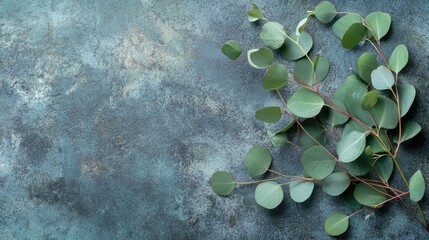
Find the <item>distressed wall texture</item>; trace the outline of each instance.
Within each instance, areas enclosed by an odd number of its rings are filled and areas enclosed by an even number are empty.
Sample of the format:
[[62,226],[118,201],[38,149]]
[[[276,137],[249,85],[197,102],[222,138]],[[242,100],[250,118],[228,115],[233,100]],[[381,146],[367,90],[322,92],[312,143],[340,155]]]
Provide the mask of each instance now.
[[[245,49],[262,46],[258,41],[258,25],[250,24],[244,14],[251,2],[227,0],[221,1],[98,0],[94,1],[74,0],[0,0],[0,239],[233,239],[325,239],[322,223],[331,211],[348,211],[338,200],[324,195],[320,189],[304,204],[293,203],[288,197],[277,210],[267,211],[257,206],[253,199],[253,187],[239,187],[230,198],[215,197],[207,183],[213,172],[221,169],[233,172],[237,179],[250,180],[242,164],[246,153],[253,144],[269,145],[265,132],[266,127],[254,118],[254,111],[263,106],[280,104],[276,96],[262,89],[259,83],[263,73],[250,67],[244,57],[232,63],[219,52],[220,45],[228,39],[239,40]],[[418,95],[411,114],[424,128],[417,140],[405,145],[401,158],[408,176],[418,168],[429,175],[428,146],[429,122],[427,118],[429,109],[428,94],[429,36],[428,21],[429,4],[426,0],[412,1],[334,1],[338,10],[359,12],[384,11],[393,15],[393,27],[383,46],[389,54],[397,44],[403,43],[408,46],[411,59],[401,78],[416,85]],[[428,236],[398,205],[391,205],[366,222],[361,217],[351,220],[352,225],[347,236],[363,239],[424,239]],[[308,28],[315,41],[313,52],[321,50],[331,61],[330,75],[321,88],[328,94],[332,93],[347,75],[363,50],[370,50],[369,45],[349,52],[343,49],[328,27],[313,20]],[[319,1],[276,1],[258,1],[268,18],[285,23],[291,32],[307,11],[314,8]],[[301,172],[298,162],[301,153],[289,146],[282,150],[273,152],[276,168],[292,174]],[[429,216],[428,201],[422,203]]]

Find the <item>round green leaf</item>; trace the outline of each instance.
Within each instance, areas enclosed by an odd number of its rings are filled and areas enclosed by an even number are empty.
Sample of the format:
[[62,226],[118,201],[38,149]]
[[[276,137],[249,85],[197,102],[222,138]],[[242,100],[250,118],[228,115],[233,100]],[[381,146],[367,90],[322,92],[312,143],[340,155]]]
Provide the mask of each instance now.
[[306,27],[308,22],[308,18],[307,17],[303,19],[298,23],[298,24],[296,28],[296,30],[295,34],[298,36],[304,31]]
[[292,95],[287,104],[287,106],[292,113],[300,117],[306,118],[310,118],[315,116],[319,114],[321,110],[324,105],[323,99],[315,93],[305,88],[302,88]]
[[318,179],[323,179],[328,176],[332,173],[335,167],[336,163],[335,159],[324,147],[318,146],[314,146],[303,153],[301,161],[303,165],[304,170],[307,174],[313,178]]
[[336,212],[334,213],[333,213],[326,219],[324,227],[327,234],[331,236],[338,236],[342,234],[347,231],[349,224],[349,216],[346,215],[342,213]]
[[264,45],[273,49],[277,49],[281,47],[283,44],[285,40],[286,32],[284,28],[284,26],[279,23],[275,22],[268,22],[263,25],[260,35],[260,39],[261,41]]
[[359,44],[362,39],[365,35],[366,33],[366,29],[364,25],[360,23],[353,23],[344,34],[342,40],[342,46],[347,49],[350,49],[354,47]]
[[409,110],[414,100],[416,95],[416,91],[413,85],[407,83],[403,83],[398,85],[398,93],[400,101],[401,118],[402,117],[406,115],[406,114]]
[[[389,14],[382,12],[372,12],[365,18],[368,23],[378,39],[380,39],[385,36],[388,32],[390,28],[391,22],[391,18]],[[372,34],[369,30],[368,33],[369,38],[371,38]]]
[[352,120],[348,122],[347,123],[344,128],[342,134],[342,138],[351,132],[354,131],[362,132],[363,133],[367,131],[362,125],[357,122],[353,120]]
[[423,197],[425,192],[425,183],[424,178],[421,171],[419,169],[417,172],[413,174],[414,175],[410,178],[409,185],[410,195],[410,199],[415,202],[419,202]]
[[390,58],[389,59],[389,67],[393,72],[398,73],[405,67],[408,62],[409,55],[406,46],[402,44],[399,44],[394,50]]
[[372,71],[376,69],[379,65],[377,61],[376,56],[374,53],[369,52],[365,52],[359,57],[358,62],[358,67],[359,75],[365,82],[369,84],[371,81],[371,75]]
[[391,71],[386,67],[382,65],[383,66],[380,66],[375,70],[371,73],[371,81],[374,88],[380,90],[384,90],[391,89],[395,82],[394,77]]
[[391,99],[384,96],[378,96],[377,105],[376,103],[375,107],[370,110],[378,127],[388,129],[395,129],[398,124],[398,119],[399,119],[397,111],[397,106]]
[[248,171],[251,176],[256,176],[264,174],[268,169],[271,164],[272,160],[272,158],[271,154],[267,148],[262,146],[253,146],[249,151],[246,156],[246,167]]
[[346,190],[341,196],[345,204],[350,208],[355,209],[359,209],[361,206],[362,205],[358,202],[356,200],[353,195],[353,190],[355,190],[350,188]]
[[268,130],[267,133],[270,140],[273,145],[276,149],[279,149],[283,147],[284,145],[288,143],[288,138],[286,134],[287,133],[281,132],[276,133],[271,130]]
[[347,174],[343,173],[332,173],[332,174],[325,178],[322,183],[322,188],[325,193],[331,196],[337,196],[341,194],[349,187],[350,183],[350,178]]
[[262,12],[258,9],[252,8],[254,9],[250,9],[246,11],[247,17],[248,15],[248,19],[250,22],[254,22],[262,18]]
[[[321,120],[331,126],[339,125],[345,123],[349,118],[348,116],[341,113],[331,108],[327,107],[325,109],[320,116]],[[347,113],[347,109],[342,100],[334,98],[334,99],[330,100],[338,107],[343,111]]]
[[344,34],[350,27],[352,25],[356,23],[361,23],[361,19],[360,19],[359,15],[355,14],[347,14],[339,19],[334,23],[332,27],[334,35],[340,39],[342,39],[344,35]]
[[223,171],[216,171],[212,176],[210,180],[210,184],[212,188],[212,189],[217,195],[226,196],[230,195],[232,192],[234,188],[234,180],[231,174],[227,172]]
[[387,183],[387,182],[391,175],[393,171],[393,162],[391,158],[387,156],[385,156],[380,158],[375,162],[375,163],[374,167],[379,176],[381,180]]
[[341,99],[345,105],[347,109],[349,114],[356,117],[364,123],[369,126],[373,126],[373,122],[368,112],[368,111],[362,109],[360,105],[362,96],[367,93],[367,85],[362,82],[358,77],[354,75],[350,75],[341,85],[335,95],[334,94],[335,98]]
[[223,54],[232,60],[236,60],[241,54],[242,50],[240,44],[237,42],[233,40],[228,40],[223,46],[222,44],[221,50]]
[[266,68],[270,66],[272,64],[273,60],[273,54],[271,50],[267,48],[262,48],[258,49],[252,49],[247,52],[248,60],[249,64],[255,68],[260,69]]
[[346,163],[347,163],[351,162],[355,160],[361,155],[365,148],[366,140],[366,134],[361,132],[355,131],[353,131],[343,137],[339,142],[336,149],[339,159],[339,161]]
[[369,110],[373,108],[377,103],[378,97],[381,93],[381,92],[377,90],[373,90],[363,95],[361,101],[361,108],[364,110]]
[[[289,36],[295,41],[294,43],[290,39],[286,38],[283,45],[279,50],[280,50],[280,54],[284,57],[289,60],[296,60],[301,58],[307,54],[312,47],[313,43],[313,41],[311,35],[304,31],[299,36],[299,40],[298,38],[295,32]],[[298,43],[302,48],[302,49],[295,43],[298,39]]]
[[293,201],[300,203],[301,203],[307,200],[311,195],[313,191],[314,187],[314,182],[310,181],[301,181],[303,182],[292,183],[289,185],[290,195]]
[[280,107],[266,107],[256,111],[255,116],[258,120],[269,123],[274,123],[280,120],[282,115]]
[[344,163],[344,165],[351,174],[355,176],[362,176],[366,174],[371,170],[373,161],[372,158],[372,156],[368,156],[366,153],[362,154],[354,161],[349,163]]
[[[402,124],[401,142],[407,141],[408,140],[414,137],[421,131],[421,126],[416,122],[412,121],[408,121]],[[396,144],[397,142],[398,144],[399,134],[396,134],[393,140]]]
[[[324,129],[313,119],[306,119],[302,124],[303,128],[308,132],[301,131],[299,138],[300,145],[304,151],[314,146],[318,146],[320,144],[324,146],[326,143],[326,134]],[[313,139],[317,140],[317,144]],[[310,136],[306,135],[308,133]]]
[[281,88],[287,84],[288,76],[288,70],[286,66],[282,64],[274,64],[269,68],[267,72],[263,78],[263,82],[262,83],[263,87],[268,90],[276,90]]
[[316,82],[320,82],[324,80],[328,74],[329,70],[329,60],[325,57],[321,56],[316,67],[316,79],[314,79],[314,72],[312,66],[312,65],[308,59],[306,58],[300,60],[296,63],[294,71],[294,76],[295,76],[304,81],[310,84],[312,84]]
[[359,183],[355,188],[354,192],[353,194],[355,198],[360,204],[370,207],[374,207],[379,204],[387,200],[387,196],[379,192],[387,193],[387,192],[384,188],[380,187],[373,187],[376,189],[374,189],[367,185],[363,183]]
[[278,183],[271,181],[267,181],[269,182],[264,182],[258,185],[255,191],[255,199],[258,204],[263,207],[267,209],[273,209],[279,205],[283,200],[284,196],[284,193],[282,187]]
[[326,24],[332,21],[335,17],[337,13],[336,9],[334,5],[327,1],[323,1],[323,2],[316,6],[315,11],[316,18],[321,22],[325,24]]
[[[381,139],[383,144],[380,143],[378,139],[371,135],[367,137],[367,142],[370,147],[372,152],[375,153],[383,153],[388,152],[391,150],[389,140],[386,134],[386,130],[385,129],[381,129],[380,133],[380,137]],[[382,145],[384,144],[387,148],[387,149]]]

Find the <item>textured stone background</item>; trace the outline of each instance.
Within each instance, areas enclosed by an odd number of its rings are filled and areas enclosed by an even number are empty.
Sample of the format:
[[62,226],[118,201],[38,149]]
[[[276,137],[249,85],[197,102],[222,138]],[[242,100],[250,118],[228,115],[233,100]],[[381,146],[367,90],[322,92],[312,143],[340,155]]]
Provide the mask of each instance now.
[[[246,152],[254,143],[269,146],[265,133],[266,127],[254,119],[254,111],[262,106],[279,104],[276,96],[260,88],[261,72],[249,67],[244,57],[232,63],[220,53],[219,46],[229,38],[240,41],[245,49],[262,46],[258,41],[258,25],[249,24],[243,12],[251,2],[227,0],[219,1],[99,0],[95,1],[71,0],[0,0],[0,239],[183,239],[188,238],[221,239],[229,238],[242,239],[324,239],[323,221],[331,211],[349,211],[337,200],[323,194],[319,188],[305,204],[295,204],[288,197],[277,210],[267,211],[257,206],[253,199],[253,187],[239,187],[230,198],[215,197],[207,183],[213,172],[221,169],[233,172],[237,179],[250,180],[242,164]],[[394,19],[391,33],[384,43],[385,52],[389,54],[398,43],[405,43],[412,58],[401,79],[417,86],[417,99],[410,116],[420,122],[424,130],[417,139],[406,145],[400,157],[408,176],[418,168],[429,174],[427,135],[429,127],[428,114],[429,108],[427,67],[429,63],[429,35],[428,22],[429,3],[425,0],[413,1],[335,1],[338,10],[365,13],[380,10],[390,13]],[[398,205],[390,205],[365,223],[362,216],[351,219],[352,225],[347,236],[362,239],[427,239],[428,235]],[[312,21],[308,29],[315,41],[313,52],[322,50],[331,61],[331,72],[321,89],[330,94],[349,73],[361,51],[371,49],[367,46],[350,51],[342,49],[328,27]],[[319,1],[274,1],[258,1],[268,18],[284,23],[290,31]],[[288,173],[298,174],[301,168],[297,163],[301,153],[295,149],[288,147],[280,151],[274,151],[274,167]],[[428,201],[422,203],[429,216]]]

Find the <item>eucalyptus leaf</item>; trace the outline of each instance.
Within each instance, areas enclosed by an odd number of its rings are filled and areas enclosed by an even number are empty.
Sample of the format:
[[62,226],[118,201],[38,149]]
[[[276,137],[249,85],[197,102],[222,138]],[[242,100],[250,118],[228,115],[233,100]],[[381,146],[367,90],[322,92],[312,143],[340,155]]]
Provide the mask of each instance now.
[[[321,120],[326,123],[333,127],[334,126],[342,124],[346,122],[349,118],[348,116],[340,112],[329,107],[325,107],[320,115]],[[342,100],[334,98],[331,101],[339,108],[344,112],[347,113],[347,109]]]
[[[402,124],[402,129],[401,138],[401,142],[407,141],[408,140],[414,137],[421,131],[421,127],[417,122],[413,121],[407,121],[403,123]],[[396,144],[397,142],[398,144],[399,134],[396,134],[393,140]]]
[[353,131],[343,137],[339,142],[336,149],[338,155],[339,161],[346,163],[347,163],[351,162],[355,160],[361,155],[365,148],[366,140],[366,134],[361,132],[355,131]]
[[213,174],[210,180],[210,184],[213,191],[218,195],[223,196],[227,196],[231,194],[234,188],[234,180],[231,174],[227,172],[223,171],[218,171],[214,173]]
[[228,40],[221,48],[221,52],[226,56],[232,60],[235,60],[241,55],[242,51],[241,47],[239,43],[233,40]]
[[344,34],[342,38],[342,46],[347,49],[350,49],[354,47],[359,44],[365,35],[367,30],[366,29],[364,25],[360,23],[353,23],[347,30]]
[[293,201],[300,203],[301,203],[307,200],[311,195],[313,191],[314,187],[314,182],[310,181],[300,181],[302,182],[293,183],[289,184],[290,195]]
[[292,113],[300,117],[306,118],[310,118],[315,116],[319,114],[321,110],[324,105],[324,101],[320,96],[313,92],[305,88],[301,88],[301,89],[294,93],[288,101],[287,106]]
[[363,95],[367,93],[367,87],[358,77],[354,75],[350,75],[341,85],[338,90],[335,94],[334,97],[342,100],[345,105],[347,109],[349,114],[356,117],[368,126],[373,126],[373,122],[368,112],[368,111],[362,109],[360,105],[361,105],[361,99]]
[[371,170],[373,161],[371,156],[366,155],[365,153],[364,153],[360,155],[356,160],[349,163],[345,163],[343,164],[347,169],[349,172],[355,176],[362,176],[366,174]]
[[325,178],[330,175],[333,171],[335,167],[336,163],[335,158],[330,154],[326,148],[319,146],[314,146],[303,153],[301,160],[302,164],[303,164],[304,170],[307,174],[313,178],[321,180]]
[[362,125],[357,122],[353,120],[350,120],[350,121],[346,123],[342,133],[342,138],[348,134],[353,131],[356,131],[364,133],[367,131]]
[[423,175],[421,171],[419,169],[417,172],[413,174],[414,175],[410,178],[409,185],[410,195],[410,199],[415,202],[419,202],[423,197],[425,192],[425,183]]
[[373,117],[379,128],[392,129],[396,128],[399,119],[397,111],[397,105],[391,99],[384,96],[378,96],[377,105],[369,111],[372,113]]
[[[372,135],[368,136],[367,141],[368,145],[371,147],[371,151],[374,153],[382,153],[389,152],[391,149],[388,137],[387,138],[387,133],[385,129],[381,129],[380,132],[380,137],[382,141],[382,143],[380,143],[378,139],[373,136]],[[386,150],[385,146],[384,148],[385,145],[387,148]]]
[[306,27],[308,22],[308,18],[307,17],[303,19],[298,23],[298,24],[296,28],[296,33],[295,31],[296,36],[298,36],[304,31]]
[[270,165],[271,165],[272,159],[272,158],[271,154],[267,148],[262,146],[253,146],[249,151],[246,156],[246,167],[248,171],[251,176],[258,176],[263,174],[268,170]]
[[353,194],[356,200],[361,204],[370,207],[374,207],[379,204],[387,200],[387,195],[386,197],[387,192],[384,188],[380,187],[374,187],[372,188],[364,183],[359,183],[355,188]]
[[273,60],[273,54],[271,50],[267,48],[262,48],[258,49],[252,49],[247,52],[248,60],[249,64],[253,67],[259,69],[263,69],[268,67],[272,64]]
[[393,72],[398,73],[405,67],[408,62],[409,54],[406,46],[402,44],[401,44],[397,46],[392,53],[391,57],[389,59],[389,67]]
[[375,170],[378,174],[378,175],[383,182],[387,183],[393,171],[393,163],[392,159],[388,156],[383,156],[376,161],[374,165]]
[[342,213],[337,212],[333,212],[326,220],[324,226],[325,231],[328,235],[333,236],[338,236],[342,234],[347,231],[349,224],[349,216],[346,215]]
[[350,208],[354,209],[358,209],[362,206],[361,205],[355,198],[353,194],[353,188],[350,188],[346,190],[341,196],[345,204]]
[[315,11],[316,18],[322,23],[326,24],[330,22],[334,19],[337,14],[337,12],[335,6],[331,3],[327,1],[324,1],[322,2],[316,6]]
[[373,90],[363,95],[361,101],[361,108],[364,110],[369,110],[373,108],[377,103],[378,97],[381,93],[381,92],[377,90]]
[[[391,18],[389,14],[382,12],[371,12],[365,19],[369,24],[374,33],[379,40],[387,34],[390,28],[391,22]],[[372,38],[372,34],[369,30],[368,34],[368,38]]]
[[265,89],[270,90],[276,90],[281,88],[287,84],[288,78],[288,70],[286,66],[282,64],[273,64],[268,70],[264,77],[263,76],[263,80],[262,84]]
[[358,67],[359,75],[367,84],[371,83],[371,75],[372,71],[376,69],[379,65],[377,61],[376,56],[374,53],[369,52],[365,52],[359,57],[358,62]]
[[384,90],[391,89],[395,82],[394,77],[391,71],[386,67],[382,65],[383,66],[380,66],[375,70],[371,73],[371,81],[374,88],[380,90]]
[[281,47],[283,44],[285,40],[286,34],[286,32],[283,25],[279,23],[275,22],[266,22],[262,27],[262,29],[260,35],[260,39],[261,41],[264,45],[273,49],[277,49]]
[[347,14],[339,19],[334,23],[332,27],[334,35],[340,39],[342,39],[344,35],[344,34],[350,27],[352,25],[356,23],[361,23],[361,18],[356,14]]
[[262,18],[262,12],[258,9],[250,9],[246,11],[247,17],[248,15],[248,19],[250,22],[254,22]]
[[322,183],[322,188],[325,193],[331,196],[337,196],[341,194],[349,187],[350,183],[350,178],[348,174],[342,173],[332,173],[332,174],[325,178]]
[[[314,73],[312,64],[311,63],[307,58],[302,59],[297,62],[295,66],[294,72],[294,76],[310,84],[312,84],[316,82],[320,82],[324,80],[328,74],[329,70],[329,61],[326,57],[322,56],[321,56],[316,67],[316,72]],[[316,79],[314,79],[314,74],[316,74]]]
[[[318,146],[320,143],[323,147],[325,145],[327,140],[325,131],[316,120],[312,119],[306,119],[302,124],[303,128],[305,129],[307,133],[303,132],[302,130],[299,139],[300,145],[301,147],[304,151],[314,146]],[[319,143],[317,143],[312,139],[314,139]],[[307,135],[308,132],[310,136]]]
[[267,181],[269,182],[264,182],[259,184],[256,188],[255,193],[255,199],[258,204],[263,207],[267,209],[273,209],[277,207],[282,202],[284,197],[284,193],[281,185],[277,183],[272,181]]
[[282,115],[282,113],[280,107],[266,107],[256,111],[255,116],[258,120],[269,123],[274,123],[280,120]]
[[289,36],[295,41],[291,41],[290,39],[286,38],[283,45],[279,50],[281,55],[285,58],[289,60],[295,60],[299,59],[303,57],[309,52],[313,45],[313,41],[311,35],[304,31],[299,35],[299,37],[294,33]]
[[294,126],[295,122],[296,121],[292,121],[288,123],[288,124],[278,131],[276,132],[278,133],[285,132]]
[[407,83],[403,83],[398,85],[398,92],[400,103],[401,118],[402,117],[406,115],[406,114],[409,110],[411,106],[414,101],[416,94],[416,90],[413,85]]
[[282,132],[276,133],[271,130],[268,130],[267,133],[270,140],[273,145],[276,149],[280,149],[281,148],[288,143],[288,138],[286,134],[287,133]]

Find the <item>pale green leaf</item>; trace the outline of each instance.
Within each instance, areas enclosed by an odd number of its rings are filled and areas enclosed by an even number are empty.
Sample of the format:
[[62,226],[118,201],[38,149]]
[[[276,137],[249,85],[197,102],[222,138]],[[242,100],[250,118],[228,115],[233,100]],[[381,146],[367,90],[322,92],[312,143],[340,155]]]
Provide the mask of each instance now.
[[326,220],[324,226],[325,231],[328,235],[333,236],[338,236],[342,234],[347,231],[349,224],[349,216],[346,215],[342,213],[336,212],[330,215]]
[[256,111],[255,116],[258,120],[269,123],[274,123],[280,120],[282,115],[282,113],[280,107],[266,107]]
[[[340,112],[329,107],[325,107],[320,116],[321,120],[331,126],[334,126],[342,124],[346,122],[349,118],[348,116]],[[347,113],[347,109],[342,100],[334,98],[331,101],[339,108],[344,112]]]
[[379,204],[387,200],[387,195],[386,197],[387,192],[384,188],[380,187],[371,187],[367,185],[364,183],[359,183],[355,188],[354,192],[354,196],[357,201],[361,204],[370,207],[374,207]]
[[258,176],[264,174],[268,169],[271,164],[272,160],[272,158],[271,154],[267,148],[262,146],[253,146],[249,151],[246,156],[246,167],[248,171],[251,176]]
[[382,141],[382,143],[380,143],[378,139],[371,135],[367,137],[367,142],[370,147],[372,152],[375,153],[382,153],[389,152],[391,149],[389,140],[387,136],[386,131],[385,129],[381,129],[380,132],[380,137]]
[[[391,18],[389,14],[382,12],[371,12],[365,19],[369,24],[374,33],[379,40],[387,34],[390,28],[391,22]],[[372,38],[372,33],[368,30],[368,38]]]
[[284,193],[281,185],[277,183],[272,181],[267,181],[269,182],[264,182],[259,184],[256,188],[255,193],[255,199],[258,204],[263,207],[267,209],[273,209],[279,205],[283,200],[284,196]]
[[336,149],[338,155],[339,161],[346,163],[352,162],[356,159],[361,155],[365,148],[366,140],[366,134],[361,132],[355,131],[353,131],[343,137],[339,142]]
[[316,82],[320,82],[324,80],[328,74],[329,70],[329,61],[326,57],[322,56],[321,56],[316,67],[316,80],[314,77],[314,73],[312,65],[310,61],[306,58],[300,60],[296,63],[294,71],[294,76],[310,84],[312,84]]
[[276,133],[271,130],[268,130],[267,133],[270,140],[273,145],[276,149],[280,149],[281,148],[288,143],[288,138],[286,134],[287,133],[282,132]]
[[406,46],[402,44],[399,44],[394,50],[390,58],[389,59],[389,67],[393,72],[398,73],[405,67],[408,62],[409,54]]
[[264,45],[273,49],[277,49],[281,47],[283,44],[285,40],[286,32],[284,28],[284,26],[279,23],[275,22],[268,22],[263,25],[260,35],[260,39],[261,41]]
[[242,50],[240,44],[237,42],[233,40],[228,40],[221,48],[221,52],[226,56],[232,60],[236,60],[241,54]]
[[272,64],[273,60],[273,54],[271,50],[267,48],[262,48],[258,49],[252,49],[247,52],[248,60],[249,64],[253,67],[259,69],[263,69],[268,67]]
[[378,127],[388,129],[395,129],[398,124],[399,116],[398,118],[397,105],[391,99],[384,96],[378,96],[377,105],[376,103],[375,107],[370,110]]
[[296,36],[298,36],[304,31],[306,27],[308,22],[308,18],[307,17],[303,19],[298,23],[298,24],[296,28],[296,33],[295,31]]
[[425,192],[425,183],[423,175],[421,171],[419,169],[417,172],[413,174],[414,175],[410,178],[409,185],[410,195],[410,199],[415,202],[419,202],[423,197]]
[[371,73],[371,82],[375,89],[381,90],[385,90],[390,89],[394,85],[395,81],[394,77],[391,71],[386,67],[382,65],[383,66],[380,66],[375,70]]
[[416,95],[416,91],[413,85],[407,83],[403,83],[398,85],[398,93],[400,101],[400,105],[401,117],[405,116],[406,114],[409,110],[411,106],[414,101]]
[[[326,143],[326,139],[327,140],[325,131],[316,120],[312,119],[306,119],[302,124],[303,128],[305,129],[307,133],[303,131],[300,132],[300,136],[299,139],[300,145],[304,151],[314,146],[318,146],[320,143],[323,147]],[[319,143],[317,143],[312,139],[314,139]],[[309,134],[310,136],[307,135]]]
[[324,101],[320,96],[313,92],[305,88],[302,88],[292,95],[287,104],[287,106],[292,113],[300,117],[306,118],[310,118],[315,116],[319,114],[321,110],[324,105]]
[[356,131],[364,133],[368,130],[362,126],[362,125],[357,122],[353,120],[350,120],[350,121],[346,123],[342,133],[342,138],[348,134],[353,131]]
[[366,33],[366,29],[364,25],[360,23],[353,23],[349,28],[344,34],[342,38],[342,46],[347,49],[350,49],[354,47],[359,44],[365,35]]
[[218,171],[214,173],[213,174],[210,180],[210,184],[212,189],[217,195],[226,196],[230,195],[232,192],[234,188],[234,180],[231,174],[227,172],[223,171]]
[[300,181],[302,182],[293,183],[289,184],[290,195],[293,201],[300,203],[301,203],[307,200],[311,195],[313,191],[314,187],[314,182],[310,181]]
[[288,70],[286,66],[282,64],[273,64],[268,70],[264,77],[263,76],[263,80],[262,84],[265,89],[270,90],[276,90],[281,88],[287,84],[288,76]]
[[367,84],[371,83],[371,75],[372,71],[376,69],[379,65],[377,61],[376,56],[374,53],[369,52],[365,52],[359,57],[358,62],[358,67],[359,75]]
[[341,194],[349,187],[350,183],[350,178],[348,174],[342,173],[332,173],[332,174],[325,178],[322,183],[322,188],[325,193],[331,196],[337,196]]
[[369,110],[373,108],[377,103],[378,97],[381,93],[381,92],[377,90],[373,90],[363,95],[361,101],[361,108],[364,110]]
[[313,41],[311,35],[304,31],[299,36],[299,37],[294,33],[289,36],[295,41],[291,41],[290,39],[286,38],[283,45],[279,50],[281,55],[287,59],[290,60],[296,60],[301,58],[305,56],[313,46]]
[[343,164],[347,169],[349,172],[355,176],[362,176],[366,174],[371,170],[373,161],[371,156],[369,156],[364,153],[363,153],[354,161],[349,163],[345,163]]
[[304,170],[307,174],[313,178],[318,179],[323,179],[328,176],[332,173],[335,167],[336,163],[335,158],[330,154],[326,148],[319,146],[314,146],[304,152],[301,159],[302,165],[303,163]]
[[248,19],[250,22],[254,22],[262,18],[262,13],[259,8],[255,8],[255,6],[253,6],[253,8],[246,11],[247,17],[248,15]]
[[339,19],[334,23],[332,27],[334,35],[340,39],[342,39],[344,35],[345,32],[349,29],[352,24],[357,23],[361,23],[361,18],[356,14],[347,14]]
[[380,158],[375,162],[374,167],[376,172],[377,172],[380,179],[386,183],[387,183],[393,171],[393,163],[392,159],[388,156],[385,156]]
[[321,22],[325,24],[329,23],[330,22],[334,19],[337,14],[337,12],[335,6],[331,3],[327,1],[324,1],[322,2],[316,6],[315,11],[316,18]]
[[[414,137],[421,131],[421,127],[417,122],[411,121],[407,121],[402,123],[401,142],[407,141],[408,140]],[[394,143],[398,143],[399,136],[398,132],[393,139]]]

